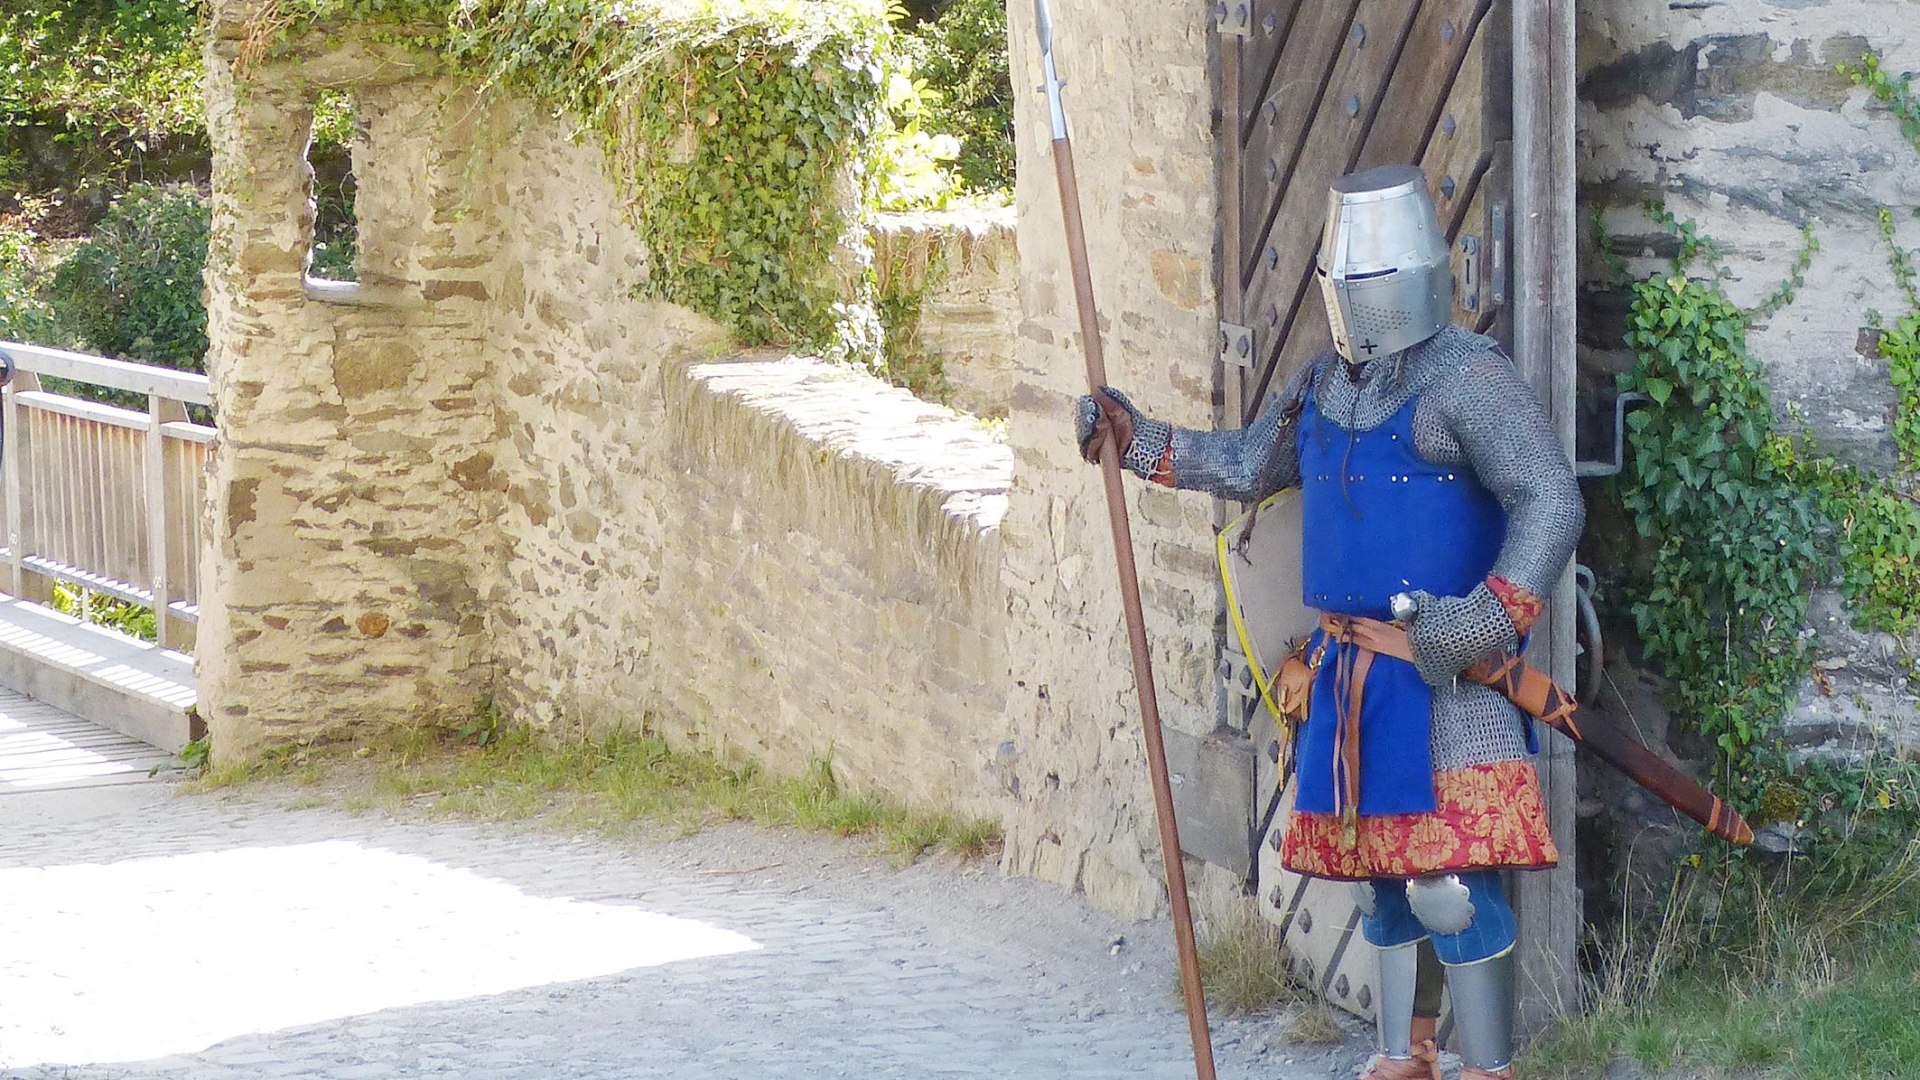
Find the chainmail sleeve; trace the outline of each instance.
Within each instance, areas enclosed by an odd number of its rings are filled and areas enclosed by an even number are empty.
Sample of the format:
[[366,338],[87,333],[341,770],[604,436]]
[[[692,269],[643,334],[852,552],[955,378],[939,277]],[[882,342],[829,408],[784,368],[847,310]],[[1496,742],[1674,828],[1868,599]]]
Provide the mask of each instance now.
[[1298,443],[1295,437],[1300,413],[1318,363],[1310,363],[1302,366],[1281,390],[1271,396],[1252,424],[1238,430],[1204,431],[1182,428],[1173,428],[1171,448],[1174,487],[1185,490],[1200,490],[1224,499],[1253,503],[1299,483]]
[[1504,542],[1487,579],[1462,597],[1415,596],[1420,612],[1408,629],[1415,665],[1425,681],[1439,687],[1485,655],[1512,651],[1537,616],[1572,554],[1584,524],[1584,506],[1570,462],[1535,394],[1511,361],[1487,340],[1455,335],[1475,346],[1448,360],[1445,371],[1426,388],[1415,418],[1416,443],[1425,455],[1463,462],[1500,504],[1508,520]]
[[1508,519],[1506,537],[1490,575],[1540,598],[1550,595],[1573,554],[1584,527],[1584,504],[1570,461],[1543,406],[1512,361],[1497,351],[1489,350],[1467,361],[1459,376],[1432,390],[1464,457],[1482,485],[1497,498]]

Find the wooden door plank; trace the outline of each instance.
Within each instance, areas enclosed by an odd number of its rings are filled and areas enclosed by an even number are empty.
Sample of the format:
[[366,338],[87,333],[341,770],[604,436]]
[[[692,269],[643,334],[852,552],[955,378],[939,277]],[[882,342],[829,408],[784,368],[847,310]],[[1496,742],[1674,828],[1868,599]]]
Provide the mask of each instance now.
[[1435,130],[1418,163],[1427,177],[1438,215],[1450,241],[1458,235],[1466,210],[1492,157],[1492,140],[1487,121],[1487,53],[1499,46],[1488,20],[1483,19],[1473,39],[1461,70],[1440,109]]
[[[1573,0],[1546,0],[1512,5],[1513,243],[1514,358],[1549,411],[1565,446],[1571,453],[1575,288],[1572,253],[1576,246],[1573,143],[1575,62]],[[1580,900],[1574,873],[1575,762],[1570,742],[1549,732],[1536,765],[1543,785],[1551,827],[1562,854],[1558,869],[1521,875],[1516,896],[1519,921],[1520,1019],[1524,1029],[1537,1030],[1577,1005]],[[1571,678],[1573,662],[1573,592],[1570,570],[1555,588],[1546,618],[1536,625],[1529,654],[1558,679]]]
[[1322,0],[1255,0],[1251,33],[1244,41],[1242,62],[1237,77],[1230,82],[1223,81],[1222,86],[1236,88],[1245,109],[1239,119],[1238,131],[1243,144],[1251,132],[1257,111],[1295,21],[1303,10],[1324,7]]
[[[1228,37],[1221,40],[1220,71],[1222,94],[1219,104],[1223,137],[1220,142],[1221,158],[1218,174],[1219,228],[1216,244],[1219,252],[1218,279],[1220,314],[1223,322],[1244,325],[1242,263],[1240,251],[1242,200],[1239,184],[1242,147],[1237,125],[1245,111],[1241,98],[1241,72],[1253,47],[1244,39]],[[1216,417],[1216,425],[1237,426],[1243,410],[1242,401],[1248,381],[1241,368],[1225,364],[1215,364],[1222,413]],[[1215,508],[1216,527],[1225,523],[1226,511],[1217,501]]]
[[[1270,227],[1261,240],[1255,271],[1246,293],[1250,304],[1260,312],[1270,308],[1288,323],[1311,277],[1313,256],[1322,227],[1329,184],[1349,170],[1361,151],[1421,4],[1416,0],[1363,0],[1352,24],[1356,29],[1344,46],[1286,186],[1274,209]],[[1262,347],[1264,361],[1280,354],[1284,342],[1274,341]]]
[[[1321,0],[1303,10],[1287,40],[1272,77],[1259,98],[1247,102],[1258,114],[1246,143],[1242,164],[1243,232],[1243,281],[1261,255],[1260,241],[1297,164],[1303,142],[1308,138],[1330,80],[1350,55],[1367,50],[1353,48],[1350,35],[1354,15],[1368,0]],[[1369,56],[1380,51],[1377,42]]]
[[1417,16],[1380,107],[1380,113],[1353,168],[1357,170],[1385,164],[1418,164],[1439,123],[1441,110],[1455,81],[1475,82],[1481,68],[1470,62],[1471,46],[1478,38],[1477,31],[1491,0],[1426,0]]

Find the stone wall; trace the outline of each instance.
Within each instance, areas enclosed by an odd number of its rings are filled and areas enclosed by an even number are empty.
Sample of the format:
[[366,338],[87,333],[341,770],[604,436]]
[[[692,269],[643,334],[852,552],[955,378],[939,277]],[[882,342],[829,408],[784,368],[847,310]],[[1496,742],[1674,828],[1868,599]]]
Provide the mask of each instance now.
[[504,536],[503,562],[491,598],[499,700],[508,715],[551,731],[573,733],[644,720],[669,680],[670,650],[657,646],[660,590],[674,508],[666,466],[672,436],[666,411],[669,382],[689,363],[709,359],[726,348],[725,335],[682,308],[636,300],[632,289],[646,274],[646,254],[622,216],[621,203],[603,177],[600,151],[571,141],[564,127],[526,111],[511,109],[497,121],[491,213],[500,220],[501,303],[494,315],[499,440],[494,470],[502,499],[496,521]]
[[[212,457],[198,654],[201,709],[224,753],[246,756],[259,746],[341,735],[400,716],[469,714],[487,692],[491,674],[483,584],[498,556],[482,474],[496,431],[489,398],[489,288],[468,270],[467,253],[489,247],[490,223],[466,214],[461,179],[471,161],[471,122],[450,82],[425,75],[397,83],[379,54],[348,49],[243,94],[236,93],[223,55],[210,63],[208,96],[215,155],[214,244],[208,270],[211,393],[223,432]],[[369,142],[403,151],[370,159],[358,212],[370,244],[367,277],[382,299],[378,306],[341,306],[307,300],[302,283],[313,215],[305,152],[315,85],[357,79],[356,107]]]
[[998,818],[1001,811],[992,768],[1004,735],[1006,598],[1000,579],[999,523],[1005,509],[1012,455],[977,424],[865,376],[815,362],[788,361],[702,364],[674,382],[668,412],[673,506],[655,611],[674,675],[662,689],[663,713],[692,741],[748,753],[789,774],[830,755],[840,776],[924,805],[962,807]]
[[[1040,240],[1015,251],[1005,222],[935,236],[948,273],[928,294],[929,337],[1011,370],[964,363],[963,402],[1008,414],[1007,437],[877,382],[803,362],[732,356],[715,327],[680,308],[634,299],[649,267],[595,147],[571,141],[565,120],[433,75],[431,60],[317,35],[242,95],[228,69],[244,29],[221,4],[210,59],[217,179],[211,361],[222,421],[210,514],[200,680],[219,756],[243,758],[290,740],[352,738],[383,727],[459,717],[491,700],[510,718],[562,736],[647,720],[680,742],[757,755],[784,772],[830,755],[845,783],[1004,819],[1008,869],[1078,886],[1111,910],[1147,915],[1165,901],[1100,483],[1070,445],[1070,404],[1084,384],[1072,295],[1044,126],[1021,95],[1019,216]],[[1112,379],[1158,416],[1205,428],[1214,420],[1213,158],[1206,80],[1211,39],[1203,9],[1129,11],[1073,0],[1058,10]],[[1215,729],[1217,606],[1208,500],[1129,484],[1162,709],[1170,729],[1198,736]],[[355,149],[365,254],[361,288],[323,303],[301,282],[311,214],[303,149],[314,87],[350,85],[368,128]],[[1028,11],[1015,4],[1015,67],[1034,83]]]
[[[649,266],[595,147],[573,141],[563,120],[420,70],[424,61],[328,43],[235,93],[224,39],[213,55],[214,128],[221,148],[214,267],[209,276],[220,422],[199,683],[219,755],[240,758],[289,742],[363,738],[384,728],[461,719],[490,701],[508,718],[564,738],[647,722],[681,743],[752,755],[789,774],[831,757],[842,782],[926,805],[996,816],[1006,665],[999,535],[1012,454],[979,423],[860,374],[800,360],[729,359],[727,338],[707,321],[677,306],[634,299]],[[362,252],[358,287],[316,289],[303,275],[312,224],[304,150],[317,78],[350,88],[363,131],[355,146]]]
[[[1877,210],[1894,206],[1904,244],[1920,244],[1920,226],[1906,210],[1920,203],[1920,157],[1901,135],[1897,121],[1835,69],[1871,48],[1884,54],[1891,72],[1920,68],[1920,23],[1907,0],[1833,0],[1787,4],[1758,0],[1679,6],[1651,0],[1586,0],[1581,7],[1580,181],[1586,211],[1600,210],[1629,255],[1668,256],[1672,244],[1648,227],[1639,203],[1657,198],[1682,219],[1692,219],[1726,251],[1734,276],[1727,289],[1742,304],[1756,303],[1785,279],[1801,246],[1801,228],[1814,224],[1821,246],[1797,300],[1750,335],[1753,352],[1768,368],[1777,402],[1798,406],[1824,445],[1852,460],[1885,470],[1896,462],[1887,423],[1894,395],[1863,333],[1869,308],[1893,315],[1903,310],[1877,229]],[[1587,274],[1593,295],[1581,322],[1589,372],[1598,377],[1631,361],[1618,350],[1625,303],[1595,264]],[[1654,257],[1632,261],[1636,273],[1654,270]]]
[[[1755,0],[1682,6],[1638,0],[1586,0],[1581,9],[1581,187],[1587,213],[1599,209],[1634,274],[1652,273],[1671,255],[1674,243],[1649,225],[1639,203],[1654,198],[1718,243],[1733,273],[1726,290],[1742,305],[1754,305],[1788,277],[1809,225],[1821,244],[1795,300],[1750,333],[1750,350],[1767,370],[1777,408],[1791,411],[1827,452],[1880,473],[1899,468],[1890,429],[1896,397],[1868,326],[1869,310],[1896,317],[1906,310],[1879,231],[1878,210],[1890,206],[1902,246],[1920,245],[1920,156],[1902,135],[1897,119],[1835,68],[1873,49],[1891,73],[1920,68],[1920,21],[1906,0],[1839,0],[1786,4]],[[1809,685],[1792,717],[1794,741],[1843,753],[1853,745],[1889,739],[1894,746],[1920,739],[1906,659],[1920,643],[1853,631],[1837,596],[1824,593],[1814,599],[1829,693]],[[1627,300],[1591,259],[1581,331],[1583,374],[1600,402],[1613,373],[1633,362],[1620,346]]]
[[889,333],[910,336],[908,347],[917,351],[930,371],[932,385],[922,390],[928,398],[987,418],[1005,418],[1011,388],[1016,331],[1020,318],[1014,206],[998,208],[880,215],[872,230],[878,295],[899,305],[910,324],[889,326]]
[[[1082,463],[1069,435],[1072,400],[1086,385],[1043,99],[1024,90],[1041,82],[1030,4],[1009,5],[1018,161],[1021,317],[1009,414],[1015,478],[1003,540],[1012,620],[1007,783],[1020,802],[1009,820],[1007,861],[1017,871],[1079,886],[1109,908],[1143,915],[1163,903],[1158,849],[1102,490],[1097,471]],[[1216,199],[1208,69],[1212,37],[1206,5],[1121,5],[1065,0],[1054,5],[1058,66],[1070,85],[1068,104],[1110,379],[1146,411],[1175,423],[1211,428],[1215,421],[1217,304],[1213,254]],[[1163,720],[1168,726],[1198,735],[1216,728],[1216,582],[1210,546],[1216,508],[1206,499],[1129,483],[1127,487]]]

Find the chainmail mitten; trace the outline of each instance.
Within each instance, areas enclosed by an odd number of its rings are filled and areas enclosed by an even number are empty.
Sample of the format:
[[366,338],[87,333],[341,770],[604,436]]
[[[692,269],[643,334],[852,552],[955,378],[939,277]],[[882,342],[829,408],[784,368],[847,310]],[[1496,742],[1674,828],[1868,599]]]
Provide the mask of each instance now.
[[1473,663],[1490,654],[1516,651],[1519,638],[1505,609],[1485,584],[1480,584],[1464,597],[1436,597],[1422,591],[1411,594],[1419,608],[1408,629],[1410,648],[1421,678],[1431,686],[1445,686]]
[[[1109,387],[1101,387],[1100,391],[1124,409],[1132,418],[1132,441],[1122,450],[1121,465],[1143,479],[1156,479],[1156,472],[1162,466],[1172,439],[1173,428],[1164,422],[1147,418],[1120,392]],[[1076,401],[1075,420],[1077,444],[1085,456],[1095,433],[1100,411],[1095,397],[1082,394]]]

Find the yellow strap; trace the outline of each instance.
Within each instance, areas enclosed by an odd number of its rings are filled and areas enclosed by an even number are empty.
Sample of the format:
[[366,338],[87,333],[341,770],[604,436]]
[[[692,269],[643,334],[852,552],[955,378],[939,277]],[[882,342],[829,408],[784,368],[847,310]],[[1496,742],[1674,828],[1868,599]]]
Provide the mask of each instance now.
[[[1270,677],[1264,670],[1240,613],[1228,561],[1230,556],[1228,535],[1250,515],[1243,515],[1217,534],[1216,541],[1218,563],[1229,616],[1249,669],[1263,700],[1283,734],[1289,731],[1289,722],[1273,696]],[[1277,494],[1260,503],[1256,510],[1265,510],[1277,498]]]

